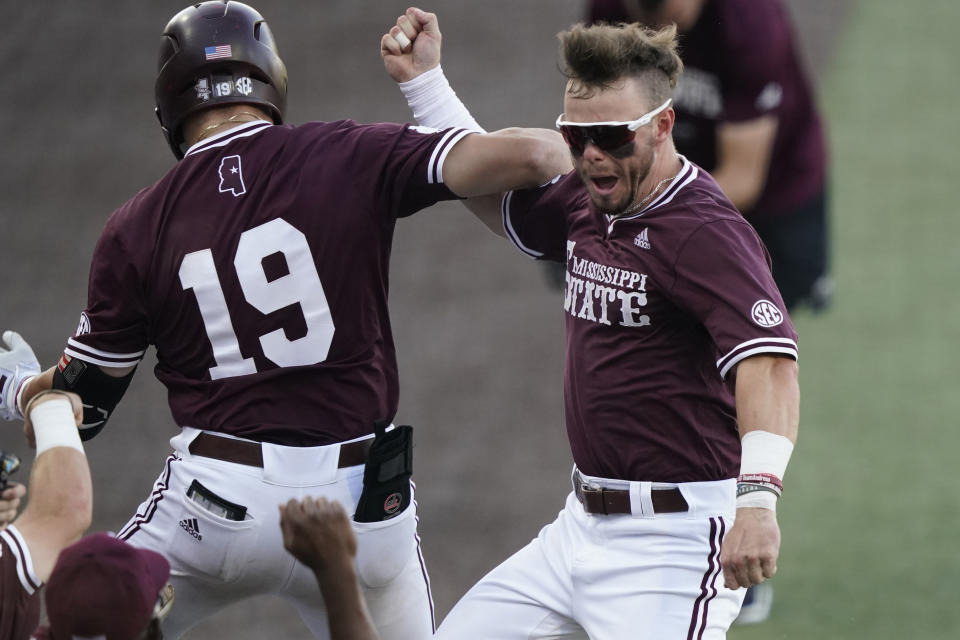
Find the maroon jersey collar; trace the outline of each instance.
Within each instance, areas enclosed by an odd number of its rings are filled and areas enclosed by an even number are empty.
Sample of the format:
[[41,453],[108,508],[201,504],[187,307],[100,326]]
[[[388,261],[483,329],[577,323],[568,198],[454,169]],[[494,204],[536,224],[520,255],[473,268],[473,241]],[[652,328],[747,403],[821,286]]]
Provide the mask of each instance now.
[[215,135],[196,143],[189,148],[185,156],[187,156],[204,151],[208,149],[224,146],[228,144],[235,139],[254,135],[274,125],[266,121],[258,120],[248,123],[244,123],[234,127],[224,132]]
[[686,185],[695,180],[698,174],[698,168],[694,165],[684,156],[677,154],[682,163],[681,168],[671,181],[666,189],[643,208],[639,211],[631,215],[627,216],[608,218],[608,226],[611,230],[613,225],[616,221],[635,219],[660,206],[667,204],[672,201],[675,197]]

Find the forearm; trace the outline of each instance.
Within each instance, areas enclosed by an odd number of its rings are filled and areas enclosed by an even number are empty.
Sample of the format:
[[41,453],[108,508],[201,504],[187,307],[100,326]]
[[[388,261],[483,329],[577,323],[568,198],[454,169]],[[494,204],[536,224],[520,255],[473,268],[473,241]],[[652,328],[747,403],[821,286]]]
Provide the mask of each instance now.
[[16,524],[29,546],[38,577],[45,581],[62,549],[79,538],[90,524],[92,516],[92,484],[88,465],[76,426],[82,409],[77,395],[54,392],[37,399],[27,407],[29,413],[25,427],[27,438],[36,442],[37,456],[30,477],[31,501]]
[[741,212],[750,210],[756,202],[762,190],[763,184],[762,178],[745,173],[729,166],[720,166],[711,173],[725,195],[736,207]]
[[36,460],[30,478],[31,499],[24,512],[15,524],[28,543],[38,577],[44,581],[49,577],[60,551],[77,540],[90,525],[92,516],[92,487],[88,464],[82,452],[67,447],[58,447],[48,451]]
[[345,555],[337,567],[330,566],[323,571],[314,571],[328,614],[328,622],[331,640],[377,640],[379,636],[372,623],[359,584],[356,572],[351,557]]
[[747,211],[753,207],[762,193],[766,183],[778,122],[775,116],[767,115],[746,122],[726,123],[719,126],[717,132],[717,163],[711,173],[725,194],[740,211]]
[[486,132],[474,118],[450,85],[443,72],[440,65],[406,82],[397,83],[406,100],[416,122],[421,125],[439,129],[459,127],[481,132]]
[[743,361],[738,367],[736,385],[736,401],[742,449],[740,474],[738,478],[737,508],[761,508],[775,510],[777,501],[783,489],[783,479],[797,436],[799,417],[799,393],[797,364],[793,360],[771,356],[757,356]]
[[65,539],[77,539],[89,525],[92,514],[92,484],[87,459],[82,451],[66,447],[54,447],[38,457],[34,464],[30,477],[31,499],[27,510],[30,516],[56,523]]

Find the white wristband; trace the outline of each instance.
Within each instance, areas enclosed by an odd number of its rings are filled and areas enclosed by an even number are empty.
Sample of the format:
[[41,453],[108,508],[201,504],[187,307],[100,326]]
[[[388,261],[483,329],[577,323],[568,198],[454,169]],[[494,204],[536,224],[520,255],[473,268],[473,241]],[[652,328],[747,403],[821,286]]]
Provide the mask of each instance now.
[[36,443],[36,452],[37,458],[47,450],[57,447],[69,447],[84,453],[70,400],[65,397],[58,397],[33,406],[30,411],[30,419],[33,427]]
[[407,82],[397,83],[413,113],[413,117],[418,124],[436,129],[443,129],[457,127],[485,133],[484,129],[479,125],[453,90],[443,72],[440,65]]
[[776,511],[778,496],[770,491],[760,490],[738,496],[736,499],[736,508],[763,508]]
[[793,443],[786,437],[762,430],[756,430],[746,433],[741,440],[742,450],[740,475],[759,474],[772,474],[782,481],[793,449]]

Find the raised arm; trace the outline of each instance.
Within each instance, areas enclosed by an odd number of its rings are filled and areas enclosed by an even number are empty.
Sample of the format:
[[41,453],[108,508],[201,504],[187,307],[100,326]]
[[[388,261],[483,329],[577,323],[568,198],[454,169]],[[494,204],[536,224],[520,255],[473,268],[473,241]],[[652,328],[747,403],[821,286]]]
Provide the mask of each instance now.
[[307,497],[302,502],[292,499],[285,505],[279,505],[284,546],[292,555],[311,569],[315,576],[329,615],[330,640],[375,640],[379,637],[373,625],[361,591],[354,563],[358,545],[349,518],[340,503]]
[[440,66],[442,38],[436,15],[411,7],[381,39],[381,53],[387,73],[398,83],[412,110],[418,124],[438,129],[461,127],[485,133],[466,137],[459,142],[445,162],[444,180],[453,192],[469,199],[464,203],[483,223],[496,233],[503,235],[499,206],[501,192],[522,188],[535,187],[572,170],[569,152],[559,133],[551,130],[514,128],[486,134],[456,95],[444,76]]
[[61,550],[76,541],[89,526],[92,518],[92,484],[88,465],[77,430],[83,411],[80,399],[76,394],[59,391],[48,391],[36,395],[27,405],[24,431],[29,443],[37,448],[37,457],[30,476],[30,501],[22,515],[13,523],[27,543],[37,577],[42,581],[47,580]]

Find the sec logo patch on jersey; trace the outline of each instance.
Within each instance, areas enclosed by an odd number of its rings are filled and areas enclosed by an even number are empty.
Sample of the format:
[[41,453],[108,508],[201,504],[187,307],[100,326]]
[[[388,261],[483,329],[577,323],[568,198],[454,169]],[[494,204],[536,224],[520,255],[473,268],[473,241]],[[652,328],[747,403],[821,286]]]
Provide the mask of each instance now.
[[86,312],[82,312],[74,336],[80,336],[91,333],[91,326],[89,318]]
[[763,327],[773,327],[781,324],[784,318],[783,314],[775,304],[767,300],[760,300],[753,304],[751,311],[751,316],[754,322]]

